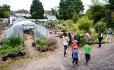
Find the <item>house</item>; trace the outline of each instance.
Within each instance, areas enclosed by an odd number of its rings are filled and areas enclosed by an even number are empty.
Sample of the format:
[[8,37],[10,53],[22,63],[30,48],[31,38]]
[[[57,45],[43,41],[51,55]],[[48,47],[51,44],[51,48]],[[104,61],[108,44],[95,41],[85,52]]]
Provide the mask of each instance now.
[[44,11],[44,16],[47,16],[52,14],[51,11],[47,10]]
[[27,16],[25,17],[30,17],[31,16],[29,11],[22,9],[23,10],[14,11],[15,16],[22,17]]

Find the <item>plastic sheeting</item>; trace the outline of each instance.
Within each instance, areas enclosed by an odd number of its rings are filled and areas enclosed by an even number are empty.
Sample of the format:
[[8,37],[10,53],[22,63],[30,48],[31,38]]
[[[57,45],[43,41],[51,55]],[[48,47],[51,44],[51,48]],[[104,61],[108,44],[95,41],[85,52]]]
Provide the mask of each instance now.
[[[22,20],[24,21],[20,21],[16,23],[10,28],[4,32],[4,34],[5,38],[9,38],[10,37],[20,35],[23,39],[23,34],[22,30],[23,32],[23,27],[22,27],[24,24],[24,29],[29,28],[34,28],[30,26],[34,26],[35,39],[46,39],[48,35],[46,34],[48,34],[48,30],[45,28],[32,22],[27,20]],[[25,26],[26,26],[26,27],[25,28]]]

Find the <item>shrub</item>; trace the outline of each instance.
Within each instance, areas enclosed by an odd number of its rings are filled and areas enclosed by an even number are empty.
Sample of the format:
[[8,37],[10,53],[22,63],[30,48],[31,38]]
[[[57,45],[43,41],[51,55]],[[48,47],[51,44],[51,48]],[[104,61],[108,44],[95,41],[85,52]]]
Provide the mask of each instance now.
[[67,20],[62,23],[66,24],[72,24],[74,22],[71,20]]
[[38,45],[47,45],[47,41],[45,40],[37,40],[36,43]]
[[72,19],[75,24],[78,20],[78,14],[74,13],[76,14],[73,14],[73,18]]
[[82,17],[81,19],[79,19],[77,23],[78,27],[80,30],[89,31],[89,30],[93,25],[93,20],[88,20],[90,19],[86,16]]
[[96,32],[99,33],[97,32],[102,32],[102,33],[106,31],[106,24],[103,22],[98,22],[94,27]]
[[84,34],[84,30],[79,30],[77,31],[79,35],[80,33],[80,36],[83,36]]
[[52,36],[48,38],[47,41],[48,45],[54,45],[58,42],[57,41],[55,36]]

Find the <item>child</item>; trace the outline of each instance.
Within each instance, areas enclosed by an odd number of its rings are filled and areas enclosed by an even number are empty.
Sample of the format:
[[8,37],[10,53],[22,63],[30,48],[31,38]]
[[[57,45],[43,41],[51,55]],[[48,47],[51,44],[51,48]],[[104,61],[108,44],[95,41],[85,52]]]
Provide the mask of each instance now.
[[74,66],[74,61],[77,65],[78,64],[78,60],[80,60],[79,52],[78,52],[76,47],[74,47],[73,53],[72,51],[73,57],[72,66]]
[[90,53],[91,47],[89,46],[89,42],[86,42],[86,45],[84,47],[85,54],[86,64],[88,64],[88,62],[90,59]]
[[74,42],[72,45],[72,53],[74,49],[74,47],[76,47],[78,51],[78,47],[77,42],[75,39]]

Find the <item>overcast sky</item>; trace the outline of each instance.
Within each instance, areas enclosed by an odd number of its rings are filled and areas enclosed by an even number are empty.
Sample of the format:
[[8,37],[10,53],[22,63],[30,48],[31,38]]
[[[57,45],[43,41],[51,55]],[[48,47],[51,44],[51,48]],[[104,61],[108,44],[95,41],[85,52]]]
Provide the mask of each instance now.
[[[32,5],[32,0],[0,0],[0,5],[5,4],[7,4],[11,6],[11,10],[15,10],[13,11],[17,10],[24,9],[29,11],[30,9],[31,3]],[[43,5],[45,10],[51,10],[49,9],[56,7],[54,6],[59,6],[59,4],[60,0],[39,0],[41,1]],[[91,0],[82,0],[83,4],[85,7],[85,12],[88,8],[87,4],[88,5],[91,4]]]

